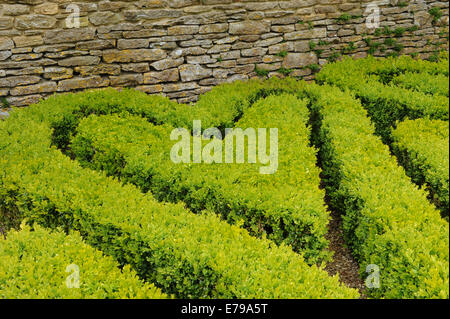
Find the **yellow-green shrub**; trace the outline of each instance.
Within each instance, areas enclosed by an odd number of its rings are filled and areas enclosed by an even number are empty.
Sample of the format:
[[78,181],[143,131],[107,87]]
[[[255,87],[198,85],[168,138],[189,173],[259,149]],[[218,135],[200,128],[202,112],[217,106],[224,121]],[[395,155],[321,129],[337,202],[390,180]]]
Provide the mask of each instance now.
[[[126,266],[122,269],[118,269],[118,264],[110,257],[104,256],[102,252],[96,250],[84,243],[78,233],[66,234],[62,232],[50,232],[38,226],[32,230],[25,224],[22,230],[9,232],[7,239],[0,238],[0,299],[149,299],[162,299],[168,297],[151,284],[145,283],[138,279],[136,273]],[[69,276],[74,274],[75,268],[69,268],[73,265],[77,267],[79,277],[78,281],[79,287],[69,287],[66,280],[73,281]]]
[[[78,230],[86,242],[118,260],[121,265],[129,264],[141,277],[161,288],[164,292],[186,298],[206,298],[210,297],[235,298],[357,298],[358,293],[341,285],[336,277],[331,277],[319,267],[307,265],[303,258],[284,245],[278,246],[266,239],[255,239],[244,230],[221,221],[212,212],[194,216],[181,205],[159,203],[149,194],[143,194],[133,185],[124,185],[102,173],[81,168],[79,164],[64,155],[51,144],[55,136],[70,136],[81,118],[91,113],[110,114],[115,109],[122,112],[126,101],[114,102],[115,98],[109,97],[105,105],[94,99],[91,103],[83,100],[80,107],[68,100],[59,104],[56,98],[22,110],[16,110],[6,122],[0,124],[0,205],[8,209],[14,206],[25,218],[48,227],[61,227]],[[87,93],[91,97],[110,94],[117,96],[109,90],[101,93]],[[166,103],[164,99],[149,97],[149,101]]]
[[315,119],[314,128],[316,145],[320,146],[320,156],[323,167],[324,180],[332,207],[343,215],[343,223],[346,240],[360,264],[362,275],[368,265],[375,264],[380,268],[380,288],[368,290],[370,296],[388,298],[449,298],[449,224],[441,218],[438,211],[427,200],[425,191],[417,188],[390,154],[388,147],[374,134],[375,130],[360,102],[352,98],[349,94],[332,87],[312,85],[306,89],[311,100],[311,110]]
[[243,129],[250,128],[267,128],[276,127],[279,131],[279,164],[278,171],[272,175],[260,175],[258,164],[175,164],[171,161],[170,152],[172,146],[176,142],[170,140],[170,133],[173,128],[169,126],[155,126],[143,118],[123,115],[101,116],[93,115],[81,121],[73,142],[70,146],[76,158],[86,167],[104,171],[111,175],[119,176],[123,182],[131,182],[145,191],[150,191],[158,200],[176,202],[183,201],[192,211],[199,213],[206,209],[215,212],[231,223],[238,223],[243,219],[243,225],[250,233],[259,237],[265,235],[279,244],[283,242],[304,255],[311,264],[316,263],[326,258],[328,242],[325,238],[329,218],[324,205],[324,191],[319,189],[320,180],[319,175],[320,171],[316,166],[316,151],[309,146],[310,129],[306,126],[309,119],[309,113],[305,102],[292,95],[283,94],[278,96],[270,96],[257,102],[249,108],[235,126]]
[[449,216],[449,122],[436,120],[422,119],[416,120],[408,120],[398,124],[396,129],[392,131],[393,140],[392,149],[407,173],[416,184],[421,185],[425,184],[430,188],[433,200],[441,210],[444,216]]
[[382,137],[385,143],[392,143],[391,130],[397,121],[408,119],[429,118],[449,121],[449,101],[447,96],[437,95],[429,95],[419,91],[414,91],[397,86],[391,82],[395,77],[408,72],[422,73],[436,75],[444,75],[448,80],[449,72],[448,54],[438,63],[419,60],[417,61],[405,55],[399,58],[385,58],[379,59],[371,57],[355,60],[347,57],[342,61],[325,65],[321,72],[317,76],[318,83],[326,83],[338,86],[342,89],[348,88],[352,90],[356,97],[360,99],[376,126],[376,133]]
[[424,72],[418,73],[408,72],[403,74],[398,75],[393,78],[392,83],[397,86],[400,87],[433,95],[442,95],[448,97],[449,95],[449,77],[442,74],[431,74]]

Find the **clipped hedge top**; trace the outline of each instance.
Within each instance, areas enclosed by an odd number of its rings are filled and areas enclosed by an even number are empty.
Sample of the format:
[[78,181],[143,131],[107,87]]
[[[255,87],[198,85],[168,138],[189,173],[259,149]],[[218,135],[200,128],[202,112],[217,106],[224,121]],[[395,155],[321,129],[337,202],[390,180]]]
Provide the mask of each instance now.
[[389,149],[374,133],[375,129],[360,102],[336,88],[312,86],[307,89],[312,100],[312,108],[321,120],[320,138],[322,154],[326,159],[324,172],[332,206],[344,213],[344,228],[349,244],[361,263],[361,273],[369,263],[380,266],[380,275],[381,289],[370,289],[371,296],[388,298],[449,298],[449,225],[427,199],[426,192],[414,185],[406,175],[404,169],[398,166],[396,159],[391,156]]
[[[62,232],[50,232],[38,226],[32,231],[29,227],[24,225],[22,231],[9,231],[7,240],[0,238],[0,299],[133,299],[162,299],[167,297],[161,291],[150,284],[142,282],[132,270],[127,266],[120,270],[117,263],[111,258],[85,244],[77,233],[66,234]],[[70,287],[70,284],[75,285],[77,278],[79,287]],[[69,278],[78,272],[78,277]]]
[[418,73],[410,72],[409,72],[395,76],[392,80],[392,83],[397,86],[408,89],[433,95],[440,95],[444,96],[449,97],[449,77],[442,74],[432,74],[424,72]]
[[449,120],[449,98],[444,95],[429,95],[427,91],[428,84],[421,85],[419,89],[413,90],[413,84],[397,86],[398,77],[405,73],[425,74],[425,78],[434,75],[446,77],[448,82],[449,70],[448,55],[443,55],[439,63],[435,63],[422,60],[415,60],[407,55],[399,58],[375,58],[371,56],[367,58],[355,60],[348,57],[339,62],[325,65],[316,78],[319,83],[326,83],[337,86],[342,89],[348,88],[355,92],[356,97],[360,99],[368,110],[369,114],[376,125],[376,133],[383,137],[383,142],[391,143],[390,131],[397,121],[402,121],[407,118],[414,119],[427,117],[432,119]]
[[[101,173],[82,168],[52,146],[52,139],[58,146],[65,146],[82,117],[92,114],[107,114],[124,112],[145,116],[151,121],[166,121],[172,110],[168,99],[152,96],[145,97],[137,92],[124,90],[124,96],[113,90],[105,90],[52,98],[32,107],[14,112],[9,120],[0,124],[0,163],[1,177],[0,198],[12,201],[18,206],[26,217],[48,226],[61,224],[79,230],[90,244],[94,244],[121,261],[131,264],[138,273],[166,291],[180,297],[303,298],[357,298],[358,293],[341,285],[336,277],[329,277],[327,273],[315,266],[309,267],[301,257],[285,246],[277,247],[270,240],[253,238],[246,231],[221,221],[213,214],[194,215],[180,205],[160,204],[149,195],[143,194],[134,186],[121,184]],[[219,124],[225,123],[241,110],[255,90],[245,90],[257,81],[226,86],[231,91],[229,96],[243,94],[240,100],[236,97],[229,106],[230,111],[220,118],[213,119]],[[242,93],[233,93],[234,88]]]
[[436,120],[422,119],[416,120],[407,120],[398,124],[397,128],[392,132],[394,142],[392,146],[395,153],[407,170],[412,179],[420,185],[426,183],[430,188],[433,196],[437,202],[437,206],[440,207],[444,215],[448,216],[449,204],[449,122]]
[[[305,101],[298,100],[294,95],[270,96],[259,101],[248,110],[235,125],[240,128],[266,128],[275,127],[279,129],[279,169],[274,175],[260,175],[259,165],[249,164],[214,164],[208,165],[174,164],[169,157],[171,147],[175,142],[169,139],[172,126],[155,126],[141,117],[117,115],[103,116],[93,115],[81,121],[71,147],[76,158],[86,167],[105,171],[109,174],[121,177],[122,181],[130,182],[145,190],[150,190],[158,199],[175,202],[182,201],[191,209],[197,212],[207,209],[221,215],[231,223],[239,223],[242,218],[244,225],[253,234],[259,236],[266,235],[277,243],[283,242],[305,255],[309,263],[318,263],[330,253],[324,249],[329,245],[325,238],[329,218],[324,205],[324,191],[319,189],[320,181],[319,175],[320,170],[316,165],[316,151],[309,146],[308,110]],[[220,141],[223,150],[224,142]],[[260,149],[257,143],[255,149]]]

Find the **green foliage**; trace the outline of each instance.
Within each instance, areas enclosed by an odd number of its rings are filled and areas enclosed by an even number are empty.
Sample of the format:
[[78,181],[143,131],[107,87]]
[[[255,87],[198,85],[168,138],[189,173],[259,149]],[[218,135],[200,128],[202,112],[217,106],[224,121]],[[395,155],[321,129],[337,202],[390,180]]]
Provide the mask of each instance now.
[[[50,232],[38,226],[32,230],[25,224],[21,232],[11,231],[6,240],[0,239],[0,298],[5,299],[140,299],[162,299],[167,297],[161,291],[150,284],[142,282],[128,265],[119,270],[117,263],[111,258],[85,244],[77,233],[66,234],[62,232]],[[75,269],[65,272],[69,265],[77,265],[79,272],[79,288],[69,288],[65,281]]]
[[292,69],[288,69],[283,67],[279,69],[278,68],[277,72],[286,76],[290,75],[293,71]]
[[435,24],[442,18],[443,14],[442,9],[438,7],[434,7],[429,10],[429,13],[432,17],[432,23]]
[[255,64],[255,70],[254,70],[257,75],[261,77],[267,77],[269,75],[270,71],[266,69],[260,68]]
[[340,52],[338,52],[333,49],[331,49],[332,53],[331,54],[328,58],[329,59],[327,59],[329,63],[332,63],[337,61],[341,56]]
[[[69,94],[51,98],[29,108],[16,110],[8,120],[0,123],[0,203],[12,202],[24,218],[49,228],[60,227],[79,231],[86,242],[116,259],[120,265],[129,264],[141,278],[153,283],[167,293],[183,298],[357,298],[357,291],[342,286],[336,277],[331,277],[319,267],[307,265],[302,256],[295,253],[285,245],[277,246],[268,239],[257,239],[249,235],[247,231],[222,221],[213,213],[206,211],[201,214],[193,214],[181,204],[161,204],[150,193],[144,194],[135,186],[128,184],[124,185],[115,178],[84,168],[51,145],[57,142],[69,153],[68,145],[80,121],[91,114],[104,115],[116,114],[141,116],[154,124],[166,123],[176,127],[192,125],[192,119],[201,119],[205,127],[229,127],[257,100],[265,84],[259,81],[220,86],[202,97],[195,106],[178,105],[160,97],[148,96],[128,89],[120,93],[110,90],[100,90],[78,94]],[[295,88],[294,79],[282,83],[270,81],[272,90]],[[314,205],[323,205],[317,201]]]
[[345,13],[336,18],[336,21],[340,23],[344,23],[349,21],[353,19],[358,19],[362,17],[361,15],[351,15],[347,13]]
[[343,14],[336,19],[339,22],[346,22],[352,19],[352,16],[350,14],[346,13]]
[[1,97],[0,100],[0,108],[8,109],[10,108],[10,104],[6,98],[5,97]]
[[287,56],[288,54],[288,52],[286,51],[282,51],[278,53],[277,52],[276,56],[283,57],[283,58]]
[[[128,265],[146,282],[153,283],[167,294],[182,298],[356,298],[356,291],[345,287],[314,263],[328,260],[326,233],[329,216],[325,209],[313,144],[318,149],[324,185],[328,193],[331,207],[342,214],[346,240],[360,264],[362,277],[368,265],[375,264],[381,268],[381,289],[369,289],[370,296],[385,298],[449,298],[449,223],[441,218],[439,212],[427,199],[428,192],[414,185],[376,133],[409,156],[401,161],[414,181],[421,174],[439,205],[448,205],[448,170],[442,169],[449,154],[441,139],[448,140],[448,92],[442,82],[449,75],[448,56],[440,55],[438,63],[402,58],[350,60],[328,65],[317,76],[318,81],[340,87],[310,85],[290,79],[254,80],[221,85],[201,97],[195,106],[180,105],[162,97],[151,96],[132,90],[98,90],[53,97],[29,108],[16,110],[7,121],[0,121],[0,232],[16,227],[24,217],[36,230],[38,224],[50,229],[61,228],[67,233],[78,231],[86,243],[112,257],[122,266]],[[258,173],[259,165],[241,164],[173,164],[167,156],[174,142],[167,137],[175,126],[192,129],[192,120],[202,120],[202,128],[259,127],[279,127],[279,170],[269,178]],[[431,154],[424,147],[430,141],[438,149]],[[447,125],[446,138],[436,138],[445,131],[434,123]],[[391,42],[394,55],[399,52]],[[15,233],[8,232],[8,242]],[[423,121],[400,121],[427,118]]]
[[373,297],[394,298],[449,298],[449,223],[442,219],[439,213],[428,201],[426,192],[416,187],[390,154],[389,149],[374,134],[375,130],[360,102],[336,88],[325,86],[321,87],[313,85],[306,88],[312,101],[311,105],[312,117],[317,120],[313,123],[315,144],[320,146],[320,158],[324,168],[323,176],[332,207],[343,214],[345,238],[361,266],[361,274],[365,274],[366,266],[374,264],[380,267],[380,289],[371,289],[367,292]]
[[[259,237],[266,236],[277,243],[283,243],[292,246],[294,250],[303,253],[311,265],[328,256],[324,250],[328,244],[324,237],[327,231],[328,215],[324,207],[324,193],[319,190],[319,170],[316,166],[315,150],[309,147],[309,130],[306,126],[308,115],[306,103],[291,95],[269,96],[253,105],[235,125],[239,128],[277,127],[279,131],[279,169],[275,175],[261,175],[259,171],[260,165],[250,164],[174,164],[170,158],[170,148],[176,143],[170,140],[171,126],[154,126],[143,118],[110,116],[104,117],[92,116],[82,121],[71,146],[74,155],[85,167],[105,171],[110,175],[119,176],[123,182],[129,182],[138,186],[145,191],[150,191],[159,201],[183,202],[194,212],[199,213],[206,209],[214,212],[232,224],[238,223],[243,219],[243,225],[251,234]],[[222,150],[225,150],[225,141],[219,141]],[[203,147],[211,142],[203,141]],[[255,149],[260,149],[257,143]],[[225,163],[223,155],[221,161]]]
[[414,121],[408,120],[398,124],[397,129],[393,131],[393,136],[394,142],[392,145],[393,151],[408,174],[416,184],[421,185],[426,184],[431,192],[432,200],[440,208],[443,215],[448,217],[449,213],[449,121],[435,121],[427,119],[419,119]]
[[407,89],[432,95],[440,95],[444,96],[449,97],[449,78],[442,74],[417,73],[415,72],[405,72],[407,73],[400,74],[396,76],[392,79],[392,83],[397,86]]
[[312,64],[306,67],[308,68],[313,72],[315,73],[319,71],[320,70],[320,66],[317,64]]
[[355,42],[349,42],[348,46],[343,48],[342,51],[341,49],[342,54],[349,53],[355,50],[356,48],[355,44],[353,43]]
[[402,121],[407,118],[414,119],[426,117],[443,120],[449,120],[449,102],[446,96],[431,96],[427,94],[392,85],[391,81],[397,76],[405,72],[424,73],[432,75],[439,74],[448,77],[449,71],[448,56],[437,63],[433,63],[426,61],[417,61],[408,56],[396,58],[377,59],[373,57],[357,60],[347,58],[339,63],[325,65],[315,79],[320,83],[327,83],[335,85],[343,89],[350,88],[362,102],[375,124],[377,133],[382,137],[384,142],[391,143],[391,129],[397,121]]

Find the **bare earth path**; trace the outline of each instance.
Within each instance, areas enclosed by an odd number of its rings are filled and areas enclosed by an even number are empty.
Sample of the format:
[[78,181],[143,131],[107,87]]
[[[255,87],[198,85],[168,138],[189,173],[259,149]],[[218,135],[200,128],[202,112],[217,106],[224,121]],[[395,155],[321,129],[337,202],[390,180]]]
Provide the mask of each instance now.
[[325,269],[330,275],[339,274],[339,278],[342,283],[349,287],[358,289],[362,298],[366,298],[365,293],[365,286],[364,282],[359,275],[359,266],[353,257],[350,250],[345,245],[342,227],[342,219],[336,211],[329,211],[332,218],[329,225],[329,231],[326,237],[329,240],[330,244],[329,248],[334,254],[332,262],[328,263]]

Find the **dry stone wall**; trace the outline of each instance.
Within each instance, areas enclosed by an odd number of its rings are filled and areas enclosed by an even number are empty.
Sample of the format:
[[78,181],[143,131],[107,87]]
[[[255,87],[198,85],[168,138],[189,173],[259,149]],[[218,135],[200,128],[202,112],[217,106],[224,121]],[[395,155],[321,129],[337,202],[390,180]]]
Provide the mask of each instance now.
[[[257,76],[291,76],[310,79],[322,64],[338,59],[342,55],[365,56],[369,53],[377,55],[411,54],[426,58],[434,55],[439,49],[448,48],[448,2],[416,0],[407,1],[299,0],[281,1],[249,0],[139,0],[83,1],[61,0],[0,0],[0,95],[3,105],[25,106],[55,93],[106,87],[133,87],[151,94],[163,94],[182,103],[193,102],[203,93],[220,83],[251,78]],[[367,22],[376,22],[377,7],[380,11],[378,28],[370,27]]]

